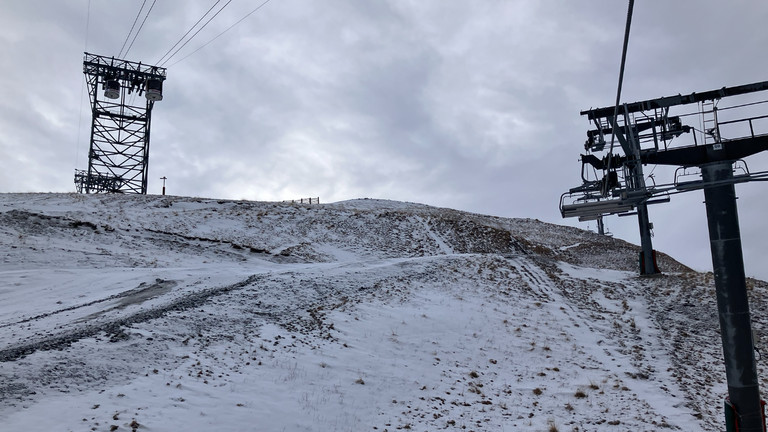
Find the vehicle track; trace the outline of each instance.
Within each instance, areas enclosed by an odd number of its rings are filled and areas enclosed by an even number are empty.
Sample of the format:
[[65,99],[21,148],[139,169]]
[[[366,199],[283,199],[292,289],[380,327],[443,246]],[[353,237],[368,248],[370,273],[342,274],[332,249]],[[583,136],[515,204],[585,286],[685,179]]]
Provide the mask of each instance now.
[[[132,303],[129,298],[134,297],[142,301],[148,298],[147,295],[161,291],[166,292],[171,289],[176,285],[176,281],[168,281],[161,279],[156,279],[155,283],[148,286],[144,283],[139,285],[139,287],[116,294],[100,299],[64,308],[30,317],[20,320],[0,325],[0,329],[12,326],[31,322],[66,312],[68,312],[97,304],[119,299],[125,299]],[[129,304],[121,302],[121,305],[117,308],[123,308]]]
[[[65,330],[57,334],[48,336],[0,349],[0,362],[14,361],[34,353],[39,350],[61,350],[80,340],[103,332],[110,336],[110,341],[117,341],[127,338],[123,327],[152,320],[174,311],[181,311],[200,306],[213,297],[225,294],[251,285],[264,278],[264,275],[253,275],[240,282],[225,286],[206,289],[185,295],[166,304],[155,306],[150,309],[137,312],[130,315],[95,324],[86,324],[78,328]],[[128,296],[137,294],[136,290],[131,290],[111,298],[124,298]],[[45,314],[38,317],[48,316],[52,314]],[[29,318],[26,322],[36,318]],[[108,298],[97,302],[109,300]],[[62,310],[54,313],[64,312]]]

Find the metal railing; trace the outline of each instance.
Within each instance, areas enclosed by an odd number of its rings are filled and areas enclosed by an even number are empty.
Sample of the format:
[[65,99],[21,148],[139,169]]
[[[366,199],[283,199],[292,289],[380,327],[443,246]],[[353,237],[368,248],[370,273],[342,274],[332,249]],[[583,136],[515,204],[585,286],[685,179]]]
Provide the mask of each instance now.
[[310,204],[320,204],[320,200],[319,197],[314,198],[310,197],[311,198],[302,198],[291,200],[285,200],[282,202],[287,203]]

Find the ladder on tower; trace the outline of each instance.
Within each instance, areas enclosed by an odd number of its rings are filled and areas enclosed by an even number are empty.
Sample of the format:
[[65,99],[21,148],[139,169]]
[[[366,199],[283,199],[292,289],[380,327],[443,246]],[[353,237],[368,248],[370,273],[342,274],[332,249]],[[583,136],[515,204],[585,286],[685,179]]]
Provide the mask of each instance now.
[[716,101],[712,100],[706,100],[701,102],[701,109],[704,140],[703,141],[705,145],[714,144],[720,142],[719,129],[717,119],[717,112]]

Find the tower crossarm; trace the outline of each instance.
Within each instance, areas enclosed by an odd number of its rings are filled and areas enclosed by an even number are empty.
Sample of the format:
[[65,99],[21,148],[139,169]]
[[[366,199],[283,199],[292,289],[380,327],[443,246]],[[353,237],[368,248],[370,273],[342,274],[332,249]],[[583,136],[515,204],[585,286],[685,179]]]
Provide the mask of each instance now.
[[[761,91],[768,90],[768,81],[763,81],[755,83],[730,87],[724,87],[720,89],[702,92],[695,92],[688,95],[681,95],[669,96],[626,104],[624,108],[628,114],[681,105],[691,104],[700,102],[720,99],[726,97],[739,95]],[[586,110],[580,112],[581,115],[586,115],[590,121],[612,117],[614,114],[615,106],[605,107]]]
[[702,165],[715,162],[734,161],[768,150],[768,135],[758,136],[732,140],[706,145],[680,147],[661,151],[644,153],[641,157],[643,163],[648,164],[678,166],[689,167]]
[[142,80],[153,79],[164,81],[167,75],[166,69],[158,66],[146,65],[139,62],[134,62],[116,58],[91,54],[86,52],[83,65],[83,72],[88,75],[96,75],[103,76],[110,75],[117,79],[127,79],[130,77],[138,78]]

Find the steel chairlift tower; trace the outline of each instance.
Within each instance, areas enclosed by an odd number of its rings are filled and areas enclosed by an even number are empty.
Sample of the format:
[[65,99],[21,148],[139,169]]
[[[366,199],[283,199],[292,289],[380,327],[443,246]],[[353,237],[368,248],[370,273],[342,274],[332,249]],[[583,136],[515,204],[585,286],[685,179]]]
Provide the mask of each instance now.
[[[108,57],[85,53],[83,68],[88,88],[92,111],[92,121],[87,170],[75,170],[75,186],[79,193],[126,193],[147,194],[151,114],[154,103],[163,99],[162,88],[166,75],[165,68]],[[146,103],[140,98],[135,106],[129,96],[135,91],[140,97],[144,92]]]
[[[582,220],[591,220],[611,214],[626,215],[638,213],[642,234],[643,223],[647,223],[647,204],[670,201],[670,195],[702,189],[704,193],[729,397],[726,403],[726,423],[729,431],[765,431],[763,411],[760,399],[736,201],[735,184],[753,181],[768,181],[768,171],[750,172],[743,158],[768,150],[768,115],[739,114],[739,110],[755,110],[768,105],[768,99],[719,108],[718,103],[725,98],[768,90],[768,81],[691,94],[666,97],[621,105],[619,121],[613,124],[616,107],[592,109],[581,112],[597,127],[587,132],[586,154],[582,156],[582,185],[572,189],[561,196],[560,209],[563,217],[578,217]],[[673,183],[648,186],[643,182],[642,164],[678,166]],[[614,134],[621,145],[618,155],[611,152],[599,159],[594,153],[606,151],[606,136]],[[698,104],[698,112],[674,116],[669,113],[676,106]],[[689,115],[701,115],[703,130],[683,124],[683,118]],[[691,169],[700,171],[701,180],[682,181],[684,172]],[[673,140],[684,135],[692,136],[694,142],[673,146]],[[589,180],[585,174],[590,169],[603,174],[601,179]],[[734,113],[729,121],[721,119],[722,113]],[[646,246],[643,242],[643,252],[648,258]]]

